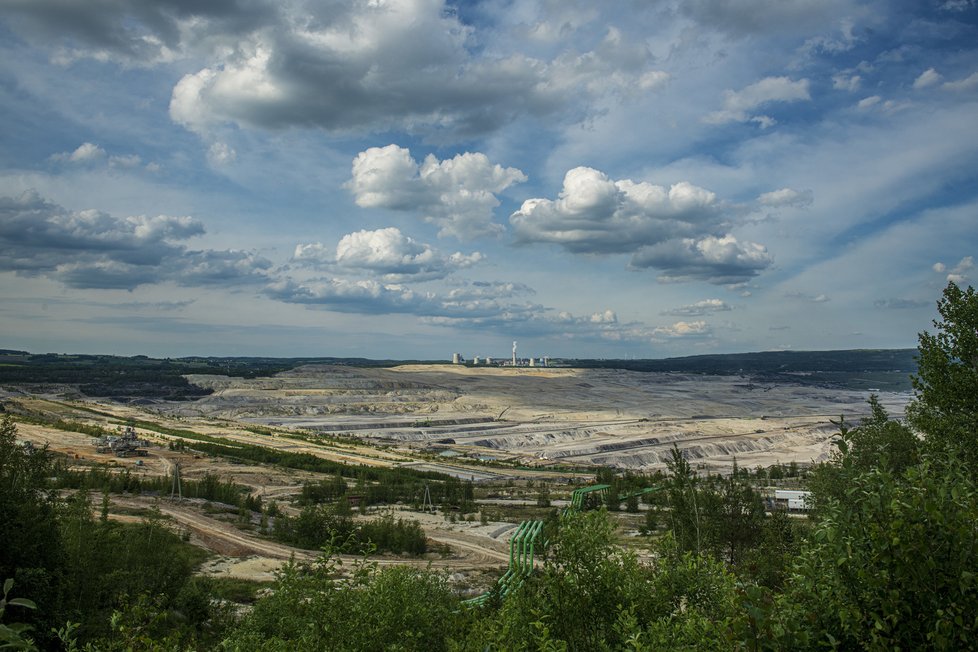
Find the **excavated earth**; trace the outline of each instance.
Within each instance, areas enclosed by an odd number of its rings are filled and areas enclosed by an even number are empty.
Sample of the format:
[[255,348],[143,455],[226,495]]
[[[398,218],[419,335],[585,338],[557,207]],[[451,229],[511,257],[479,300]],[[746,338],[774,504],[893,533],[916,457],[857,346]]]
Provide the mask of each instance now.
[[[308,365],[274,377],[250,380],[220,376],[190,376],[189,381],[214,392],[195,401],[125,404],[88,401],[74,405],[53,397],[28,398],[24,392],[0,392],[0,396],[39,411],[64,410],[68,420],[84,420],[86,403],[119,419],[145,419],[210,435],[358,464],[428,468],[472,479],[547,478],[567,475],[566,467],[600,464],[639,470],[661,469],[674,444],[703,471],[725,473],[736,463],[751,466],[820,460],[829,454],[839,415],[852,422],[867,414],[867,393],[794,384],[756,384],[738,376],[714,376],[552,368],[471,368],[449,365],[413,366],[383,369]],[[102,461],[139,475],[170,477],[178,464],[184,479],[214,474],[248,486],[265,500],[278,499],[285,508],[304,482],[318,480],[318,474],[168,450],[171,436],[139,428],[139,435],[153,441],[145,457],[120,459],[96,451],[90,436],[27,423],[18,424],[18,437],[48,446],[80,464]],[[162,497],[113,497],[113,503],[130,510],[154,505],[195,541],[220,555],[205,571],[209,573],[266,580],[290,557],[308,561],[311,554],[274,543],[228,524],[194,505]],[[441,517],[400,510],[396,515],[421,520],[429,538],[450,547],[451,554],[415,560],[381,558],[379,563],[412,563],[444,568],[462,587],[487,587],[507,558],[506,540],[515,523],[453,523]],[[322,442],[278,436],[282,428],[359,438],[365,446],[348,440]],[[879,399],[892,415],[901,415],[910,394],[882,393]],[[521,467],[479,466],[479,459],[517,460]],[[246,429],[255,425],[276,426],[272,437]],[[441,458],[415,454],[437,452]]]
[[[868,393],[800,384],[754,384],[744,377],[649,373],[602,369],[468,367],[451,365],[413,365],[382,369],[309,365],[268,378],[250,380],[220,376],[187,376],[192,383],[214,391],[200,400],[155,406],[175,416],[218,418],[357,437],[369,442],[440,451],[448,459],[508,459],[542,467],[596,463],[630,469],[660,469],[674,444],[703,469],[724,473],[735,463],[750,466],[795,462],[804,464],[826,458],[840,414],[852,422],[867,414]],[[892,415],[900,415],[910,397],[907,393],[883,393],[879,398]]]

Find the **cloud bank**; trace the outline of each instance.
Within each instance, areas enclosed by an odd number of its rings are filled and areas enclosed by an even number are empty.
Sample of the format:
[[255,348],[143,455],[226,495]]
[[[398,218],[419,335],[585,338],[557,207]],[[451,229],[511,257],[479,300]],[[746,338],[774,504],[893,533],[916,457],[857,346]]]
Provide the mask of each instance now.
[[[635,269],[653,268],[660,271],[660,279],[667,281],[702,280],[716,284],[734,284],[746,281],[770,266],[774,260],[760,244],[741,242],[725,231],[731,225],[735,208],[719,200],[714,192],[681,181],[668,187],[629,180],[614,181],[600,171],[583,166],[567,171],[559,197],[554,200],[539,198],[527,200],[510,218],[518,243],[553,243],[575,254],[632,254],[630,266]],[[778,191],[774,196],[781,203],[797,200],[792,191]]]
[[203,223],[191,217],[155,216],[134,216],[119,218],[97,210],[69,211],[30,190],[17,197],[0,197],[0,271],[9,271],[28,276],[46,276],[73,288],[110,289],[133,289],[141,285],[169,281],[182,285],[234,285],[263,282],[272,263],[252,252],[204,250],[191,250],[182,242],[204,233]]

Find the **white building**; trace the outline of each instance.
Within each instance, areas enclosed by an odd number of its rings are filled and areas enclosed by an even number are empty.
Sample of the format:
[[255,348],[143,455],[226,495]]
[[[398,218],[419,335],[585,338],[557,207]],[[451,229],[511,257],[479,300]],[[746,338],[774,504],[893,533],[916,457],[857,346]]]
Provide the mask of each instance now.
[[810,508],[809,503],[809,499],[811,492],[799,490],[782,490],[778,489],[774,491],[774,501],[776,506],[782,509],[786,509],[789,511],[808,511]]

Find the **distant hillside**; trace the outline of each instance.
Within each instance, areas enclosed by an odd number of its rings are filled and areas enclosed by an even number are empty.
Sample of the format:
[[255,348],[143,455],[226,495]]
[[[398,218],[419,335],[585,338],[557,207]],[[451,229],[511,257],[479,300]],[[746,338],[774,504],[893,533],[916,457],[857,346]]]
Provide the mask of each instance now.
[[574,366],[606,368],[617,368],[640,371],[676,372],[722,374],[769,372],[783,373],[839,371],[855,372],[862,371],[916,371],[916,349],[880,349],[874,350],[795,351],[777,351],[730,354],[715,354],[659,359],[621,360],[597,360],[585,359],[573,360]]
[[196,357],[157,359],[144,356],[125,356],[73,354],[32,354],[24,351],[0,350],[0,385],[28,387],[35,391],[62,391],[66,386],[88,396],[127,399],[141,398],[150,399],[191,400],[209,394],[211,390],[190,385],[183,376],[187,374],[217,374],[251,378],[271,375],[309,363],[358,366],[391,366],[399,362],[389,360],[377,361],[359,358],[286,358],[248,357]]
[[917,371],[916,349],[871,349],[867,350],[805,351],[778,351],[732,354],[715,354],[659,359],[627,360],[601,360],[583,359],[566,361],[570,366],[586,368],[612,368],[646,372],[669,372],[726,375],[737,374],[750,377],[755,382],[787,382],[865,390],[877,389],[891,391],[904,391],[910,389],[909,375]]
[[[141,356],[42,354],[0,349],[0,384],[10,386],[31,386],[37,390],[47,387],[69,386],[88,396],[182,400],[198,398],[211,392],[186,382],[184,374],[218,374],[251,378],[270,375],[306,364],[324,364],[366,367],[382,367],[421,362],[416,360],[373,360],[361,358],[314,357],[306,358],[234,357],[196,357],[157,359]],[[791,383],[868,390],[902,391],[910,389],[909,374],[916,371],[916,349],[892,350],[784,351],[731,354],[716,354],[660,359],[629,360],[615,359],[563,359],[563,365],[582,368],[610,368],[646,372],[669,372],[726,375],[739,374],[755,383]]]

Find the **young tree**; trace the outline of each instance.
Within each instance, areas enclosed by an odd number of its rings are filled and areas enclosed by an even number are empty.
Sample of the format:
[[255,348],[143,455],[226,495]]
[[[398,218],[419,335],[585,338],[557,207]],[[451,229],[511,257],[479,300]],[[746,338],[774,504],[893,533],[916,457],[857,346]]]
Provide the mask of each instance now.
[[900,472],[918,463],[920,459],[920,441],[910,429],[896,421],[891,420],[885,410],[880,404],[877,395],[870,395],[871,417],[863,420],[859,427],[850,432],[849,451],[855,466],[861,470],[867,470],[874,467],[882,467],[896,472]]
[[668,500],[670,508],[670,526],[680,550],[693,552],[697,554],[701,551],[701,508],[697,499],[698,490],[696,475],[678,447],[674,445],[666,462],[670,476],[667,483]]
[[8,415],[0,419],[0,543],[0,580],[14,579],[20,595],[28,596],[38,604],[37,610],[24,616],[34,628],[40,644],[52,627],[62,624],[59,608],[59,581],[64,568],[64,553],[57,519],[59,506],[56,493],[49,486],[52,465],[50,455],[45,447],[29,451],[16,441],[16,426]]
[[764,510],[760,495],[739,477],[735,460],[732,475],[723,481],[719,492],[707,491],[704,511],[707,516],[710,548],[720,558],[734,565],[739,564],[746,553],[757,545],[763,532]]
[[809,646],[839,649],[911,650],[928,649],[948,650],[973,649],[978,632],[978,574],[978,544],[975,537],[975,524],[978,519],[978,492],[971,474],[961,467],[934,464],[928,459],[899,473],[878,468],[849,476],[846,500],[829,500],[811,537],[803,547],[787,585],[779,621],[785,635],[776,649],[805,649]]
[[631,495],[625,500],[626,507],[626,511],[630,513],[639,513],[639,501],[638,496]]
[[549,489],[544,483],[541,487],[537,497],[537,507],[550,507],[551,503],[551,498]]
[[854,429],[839,421],[838,451],[829,462],[818,466],[809,484],[815,503],[816,522],[811,536],[802,545],[792,572],[785,581],[785,593],[776,601],[778,614],[767,622],[767,639],[777,639],[780,650],[825,647],[848,649],[971,649],[978,629],[978,574],[978,550],[974,525],[978,517],[978,487],[975,482],[978,455],[978,299],[973,288],[963,291],[951,282],[937,304],[943,320],[935,323],[937,335],[920,334],[918,374],[913,379],[916,396],[907,413],[912,426],[925,437],[921,442],[910,429],[889,419],[874,395],[870,401],[872,416]]
[[937,334],[919,333],[918,370],[912,381],[916,397],[907,410],[911,426],[924,433],[926,447],[933,450],[956,450],[960,459],[973,470],[978,470],[978,295],[973,287],[963,290],[951,281],[945,289],[937,306],[943,321],[933,321]]
[[355,650],[372,651],[391,650],[437,652],[447,650],[449,637],[458,629],[458,621],[470,615],[461,609],[444,574],[403,566],[380,568],[375,564],[358,564],[346,573],[338,572],[337,563],[331,559],[332,550],[327,550],[310,571],[302,571],[291,562],[279,573],[274,592],[262,599],[222,644],[221,649],[239,651],[282,651]]
[[788,576],[801,548],[807,528],[807,523],[791,517],[785,510],[775,510],[763,520],[759,540],[756,547],[748,551],[742,564],[742,573],[747,575],[759,585],[774,590],[780,589]]

